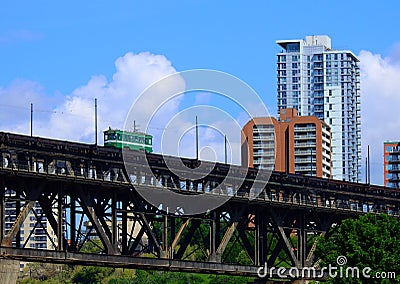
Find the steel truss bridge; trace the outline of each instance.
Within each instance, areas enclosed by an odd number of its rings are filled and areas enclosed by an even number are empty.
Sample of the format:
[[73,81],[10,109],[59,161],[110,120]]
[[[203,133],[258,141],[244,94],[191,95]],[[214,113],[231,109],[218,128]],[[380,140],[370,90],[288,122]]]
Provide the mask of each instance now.
[[[93,145],[26,136],[0,132],[0,198],[1,257],[15,260],[92,265],[252,276],[257,276],[257,269],[267,263],[268,267],[309,267],[315,264],[314,253],[319,237],[326,235],[331,227],[345,218],[356,216],[367,212],[392,214],[398,216],[400,212],[400,191],[383,187],[274,172],[256,199],[249,198],[249,190],[252,186],[258,170],[216,163],[208,175],[195,180],[173,173],[166,165],[161,155],[132,152],[137,158],[134,177],[125,171],[122,150]],[[245,171],[245,178],[226,203],[218,208],[202,214],[189,216],[163,211],[148,203],[136,192],[139,188],[149,190],[161,189],[170,190],[184,194],[204,194],[221,183],[228,170]],[[31,230],[30,236],[37,230],[43,230],[51,244],[46,249],[28,248],[27,241],[19,238],[21,229]],[[190,159],[172,158],[192,169],[205,162]],[[34,214],[36,222],[32,228],[21,227],[29,212]],[[89,254],[84,252],[87,243],[97,244],[99,253]],[[152,178],[142,167],[141,157],[145,157],[152,170]],[[55,236],[51,236],[43,221],[48,223]],[[94,242],[93,235],[101,241]],[[10,210],[10,204],[16,204]]]

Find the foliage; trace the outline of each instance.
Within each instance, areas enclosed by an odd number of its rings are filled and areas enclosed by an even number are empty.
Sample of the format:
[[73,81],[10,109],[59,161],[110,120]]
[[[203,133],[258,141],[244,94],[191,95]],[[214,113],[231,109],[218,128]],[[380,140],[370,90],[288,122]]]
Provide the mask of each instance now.
[[[94,266],[69,266],[65,265],[61,271],[57,271],[55,266],[50,266],[45,274],[37,273],[38,277],[30,277],[26,274],[20,279],[20,283],[28,284],[46,283],[44,284],[67,283],[99,283],[122,284],[131,284],[176,283],[180,284],[193,283],[203,284],[242,283],[248,283],[255,279],[246,277],[202,274],[162,271],[126,270]],[[183,259],[194,261],[206,261],[209,247],[209,225],[202,223],[194,233],[194,236],[184,252]],[[239,240],[228,244],[226,251],[230,251],[225,260],[227,262],[242,264],[252,264],[251,260],[247,255]],[[81,252],[88,253],[100,253],[104,250],[104,246],[100,240],[87,240],[80,249]],[[161,233],[161,225],[157,225],[154,229],[157,235]],[[250,242],[254,242],[254,233],[250,232],[248,236],[250,238]],[[228,225],[223,220],[221,226],[224,227]],[[40,275],[46,275],[46,278],[40,278]],[[232,239],[239,238],[236,234]],[[142,255],[148,257],[154,255]],[[180,248],[178,244],[176,251]],[[180,224],[176,224],[178,229]],[[170,238],[168,242],[173,242]],[[184,238],[185,234],[181,237]]]
[[65,283],[64,279],[66,279],[70,272],[70,269],[68,265],[53,264],[47,263],[28,263],[25,267],[22,273],[22,278],[23,280],[18,283],[32,284],[37,283],[44,283],[48,284],[55,283]]
[[337,264],[337,258],[344,255],[347,259],[347,263],[343,265],[343,269],[350,267],[358,267],[361,272],[363,268],[369,267],[373,270],[368,275],[375,275],[376,272],[396,272],[397,279],[391,279],[386,282],[379,279],[371,279],[361,278],[359,279],[339,278],[329,279],[330,283],[400,283],[400,221],[388,215],[378,215],[368,214],[355,219],[347,219],[334,229],[333,233],[327,239],[321,238],[315,252],[316,257],[321,260],[320,267],[326,267],[330,264],[333,266],[341,267]]
[[114,271],[114,268],[98,267],[88,266],[84,266],[74,274],[71,280],[73,284],[74,283],[90,284],[95,283],[102,283],[102,280],[106,278],[111,275]]
[[244,284],[254,279],[246,277],[238,277],[218,275],[213,275],[199,274],[176,272],[149,271],[137,270],[134,278],[120,278],[114,279],[108,282],[110,284],[151,284],[155,283],[172,284],[185,284],[189,283],[198,284],[231,284]]
[[[18,284],[47,284],[70,283],[82,283],[127,284],[152,284],[156,283],[175,284],[188,284],[192,283],[199,284],[228,284],[232,283],[244,284],[252,281],[254,279],[248,277],[216,275],[164,271],[150,271],[126,269],[116,269],[103,267],[83,266],[78,266],[70,267],[66,265],[61,266],[52,264],[45,264],[46,268],[50,271],[53,271],[51,277],[43,278],[38,277],[32,273],[30,278],[28,272],[19,278]],[[30,263],[29,266],[42,266],[43,264]]]
[[98,253],[103,251],[104,250],[104,246],[100,240],[98,239],[94,239],[96,240],[90,240],[84,243],[80,250],[80,252],[89,253]]

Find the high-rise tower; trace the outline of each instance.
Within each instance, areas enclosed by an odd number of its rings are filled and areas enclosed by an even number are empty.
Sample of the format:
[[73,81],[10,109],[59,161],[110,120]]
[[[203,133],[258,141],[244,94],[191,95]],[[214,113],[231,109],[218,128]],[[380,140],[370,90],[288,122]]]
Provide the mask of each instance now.
[[283,172],[307,175],[327,178],[331,178],[331,136],[330,127],[324,122],[313,116],[297,116],[297,111],[294,109],[282,109],[280,115],[280,120],[270,117],[256,117],[252,119],[243,127],[242,148],[242,165],[262,169],[268,169]]
[[396,188],[400,188],[400,141],[389,141],[384,143],[384,185],[387,187]]
[[361,180],[360,172],[361,162],[361,136],[360,113],[360,78],[359,59],[349,50],[335,50],[331,48],[331,39],[326,35],[321,36],[306,36],[306,40],[278,40],[277,43],[283,50],[277,54],[277,82],[278,114],[282,108],[296,108],[300,116],[315,116],[323,120],[331,127],[332,135],[332,175],[334,179],[338,179],[356,182]]

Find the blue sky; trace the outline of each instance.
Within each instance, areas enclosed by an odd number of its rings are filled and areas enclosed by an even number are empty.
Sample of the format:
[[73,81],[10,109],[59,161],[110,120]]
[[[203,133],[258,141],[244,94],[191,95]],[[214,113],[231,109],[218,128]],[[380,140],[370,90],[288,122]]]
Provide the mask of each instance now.
[[[101,125],[115,125],[123,120],[124,115],[115,113],[112,107],[123,106],[112,101],[126,93],[139,92],[157,79],[174,72],[200,68],[220,70],[236,76],[251,86],[261,97],[271,113],[275,115],[276,103],[276,53],[280,50],[274,42],[279,39],[300,39],[308,35],[328,34],[332,39],[332,46],[336,49],[349,49],[362,59],[362,106],[363,148],[369,143],[372,147],[372,182],[382,183],[382,155],[383,141],[396,139],[400,140],[400,121],[394,108],[400,100],[400,34],[398,26],[399,1],[339,1],[280,1],[64,1],[1,1],[0,11],[0,130],[28,133],[29,103],[35,103],[37,126],[37,134],[81,141],[90,141],[90,128],[82,126],[91,113],[91,98],[98,97],[102,110]],[[134,83],[127,82],[125,78],[133,78]],[[71,123],[71,117],[79,122]]]
[[[384,5],[377,5],[375,1],[334,1],[322,4],[316,1],[286,1],[284,6],[280,1],[253,1],[249,3],[230,1],[112,1],[66,1],[62,4],[57,1],[3,1],[1,5],[0,29],[1,59],[0,83],[5,86],[17,77],[36,81],[43,85],[48,93],[59,91],[64,94],[70,93],[74,88],[85,83],[92,75],[103,74],[109,77],[114,73],[113,63],[116,58],[130,51],[136,53],[144,51],[165,55],[178,71],[196,68],[216,69],[230,73],[246,81],[261,94],[270,94],[274,98],[275,84],[275,54],[279,50],[274,42],[278,39],[299,38],[313,34],[327,34],[332,38],[333,46],[339,49],[350,49],[357,55],[363,48],[381,54],[388,54],[393,46],[398,43],[399,37],[397,14],[400,9],[398,1],[386,1]],[[276,105],[272,99],[271,105]]]

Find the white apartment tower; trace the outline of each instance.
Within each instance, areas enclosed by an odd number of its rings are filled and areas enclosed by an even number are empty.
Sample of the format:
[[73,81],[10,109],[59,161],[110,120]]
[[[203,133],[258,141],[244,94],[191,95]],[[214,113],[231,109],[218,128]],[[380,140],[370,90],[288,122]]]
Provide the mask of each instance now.
[[[54,249],[58,243],[56,234],[53,230],[47,218],[43,215],[43,211],[38,202],[37,201],[29,212],[21,225],[19,233],[19,246],[22,247],[36,249]],[[9,233],[18,215],[17,212],[17,208],[23,208],[25,203],[24,201],[17,201],[18,199],[15,191],[10,189],[5,189],[5,196],[6,200],[4,203],[5,207],[4,214],[5,212],[4,226],[5,234]],[[21,271],[24,267],[26,262],[21,262],[20,266]],[[12,242],[12,246],[18,246],[15,238]],[[21,203],[17,206],[17,202]],[[52,209],[56,211],[56,208]]]
[[360,181],[361,153],[360,97],[360,76],[359,59],[349,50],[332,50],[331,45],[331,39],[325,35],[319,36],[306,36],[306,40],[280,40],[276,42],[283,50],[277,54],[277,83],[278,117],[281,109],[288,108],[296,108],[300,116],[315,116],[324,121],[331,127],[332,143],[332,178],[355,182]]

